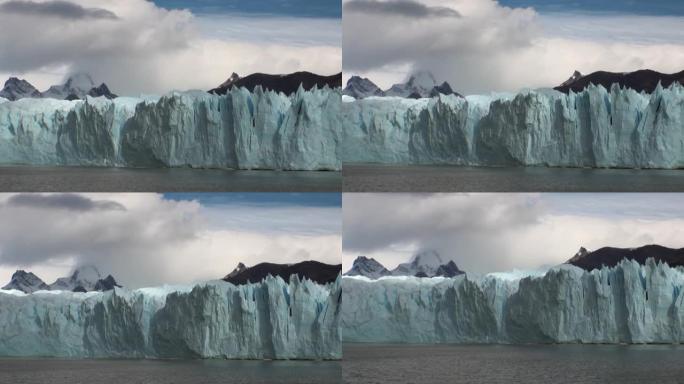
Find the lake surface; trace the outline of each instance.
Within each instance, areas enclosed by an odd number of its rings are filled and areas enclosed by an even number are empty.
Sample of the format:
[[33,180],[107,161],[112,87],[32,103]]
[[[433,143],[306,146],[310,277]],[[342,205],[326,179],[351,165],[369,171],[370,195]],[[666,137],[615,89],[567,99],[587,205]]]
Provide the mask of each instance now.
[[684,346],[654,345],[528,345],[520,346],[498,345],[391,345],[369,344],[344,344],[343,383],[551,383],[557,384],[570,383],[684,383]]
[[5,192],[340,192],[342,183],[340,172],[243,170],[194,169],[184,168],[144,169],[120,168],[78,167],[0,166],[0,191]]
[[684,170],[642,170],[527,167],[477,167],[431,166],[414,165],[410,166],[354,164],[344,164],[343,169],[343,191],[349,192],[509,192],[684,192]]
[[52,359],[0,359],[0,383],[25,384],[90,384],[94,383],[151,384],[214,384],[223,383],[240,384],[275,383],[309,383],[316,384],[341,383],[341,364],[337,362],[287,361],[193,360],[74,360]]

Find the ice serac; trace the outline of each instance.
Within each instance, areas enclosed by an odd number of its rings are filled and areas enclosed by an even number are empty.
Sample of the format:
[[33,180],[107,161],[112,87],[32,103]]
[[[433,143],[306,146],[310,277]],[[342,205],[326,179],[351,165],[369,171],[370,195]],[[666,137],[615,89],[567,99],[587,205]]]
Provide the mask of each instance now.
[[483,166],[514,166],[519,165],[616,168],[684,168],[684,86],[674,82],[669,88],[657,87],[650,95],[614,85],[609,89],[591,85],[581,92],[565,94],[551,90],[526,91],[515,95],[471,96],[464,98],[448,95],[416,100],[372,97],[360,100],[344,100],[342,112],[342,161],[349,162],[404,164],[441,164]]
[[521,276],[517,274],[493,274],[478,278],[472,278],[462,275],[452,278],[386,277],[376,280],[359,277],[344,277],[342,282],[344,299],[342,311],[343,341],[356,342],[442,343],[681,343],[684,339],[684,267],[673,268],[649,259],[643,266],[632,260],[625,260],[615,266],[589,271],[570,265],[556,267],[541,275]]
[[214,95],[202,92],[171,93],[158,99],[117,98],[112,100],[86,96],[86,100],[23,99],[15,102],[0,102],[0,164],[117,166],[142,167],[192,167],[248,169],[317,170],[339,170],[341,166],[338,152],[341,94],[339,89],[315,88],[309,91],[300,90],[290,96],[262,90],[259,86],[252,92],[234,87],[225,95]]
[[288,283],[277,277],[269,277],[260,283],[237,286],[221,281],[211,282],[191,287],[171,287],[147,288],[130,291],[120,289],[104,292],[42,292],[27,294],[16,291],[0,291],[0,356],[25,357],[126,357],[273,359],[341,359],[339,316],[341,293],[340,281],[326,285],[319,285],[294,276]]

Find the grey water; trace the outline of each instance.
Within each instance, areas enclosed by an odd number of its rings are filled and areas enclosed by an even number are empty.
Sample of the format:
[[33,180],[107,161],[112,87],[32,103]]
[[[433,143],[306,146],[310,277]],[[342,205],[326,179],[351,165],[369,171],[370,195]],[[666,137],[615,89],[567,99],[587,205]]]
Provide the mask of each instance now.
[[340,192],[342,183],[341,172],[293,171],[240,170],[173,168],[151,169],[84,167],[0,166],[0,190],[4,192],[179,192]]
[[344,360],[342,371],[343,383],[426,383],[552,383],[557,384],[618,383],[622,384],[653,383],[684,383],[684,346],[656,345],[439,345],[391,345],[369,344],[345,344],[343,348]]
[[210,384],[227,383],[236,384],[289,383],[333,384],[341,383],[341,363],[332,361],[259,361],[237,360],[111,360],[107,359],[85,360],[41,359],[0,359],[0,383],[27,384],[88,384],[97,382],[104,383],[145,384]]
[[679,192],[684,190],[684,170],[658,170],[606,169],[531,167],[476,167],[404,165],[343,164],[343,192]]

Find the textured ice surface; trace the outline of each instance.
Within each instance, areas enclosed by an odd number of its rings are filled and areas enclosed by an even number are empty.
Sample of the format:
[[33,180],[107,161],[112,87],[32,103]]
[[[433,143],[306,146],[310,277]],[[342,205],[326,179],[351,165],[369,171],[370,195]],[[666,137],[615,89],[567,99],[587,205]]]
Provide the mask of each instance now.
[[469,96],[464,99],[452,95],[418,100],[373,97],[354,101],[347,99],[342,105],[343,125],[341,154],[343,161],[379,163],[477,165],[490,166],[535,165],[581,167],[676,168],[684,167],[684,87],[676,83],[665,90],[659,86],[652,94],[640,93],[614,85],[610,90],[592,85],[579,93],[564,94],[553,90],[524,91],[516,95]]
[[545,275],[520,273],[491,275],[473,279],[463,275],[452,278],[385,277],[375,280],[359,277],[344,277],[342,282],[344,299],[342,318],[343,341],[355,342],[448,343],[677,343],[684,341],[684,269],[655,263],[650,258],[644,266],[632,261],[623,261],[615,267],[588,272],[570,265],[552,268]]
[[262,91],[259,87],[253,92],[235,88],[226,95],[219,96],[201,92],[171,93],[158,99],[120,98],[109,100],[103,97],[72,101],[48,99],[27,99],[0,103],[0,164],[67,165],[152,167],[173,167],[180,166],[249,169],[320,170],[339,170],[341,164],[338,154],[341,94],[339,89],[325,89],[301,90],[290,96]]
[[260,283],[237,286],[221,281],[211,282],[191,287],[156,287],[129,291],[118,288],[112,291],[82,293],[47,291],[25,294],[17,290],[0,291],[0,356],[105,357],[148,357],[274,359],[341,359],[341,344],[339,324],[340,280],[328,285],[320,285],[293,277],[289,283],[270,276]]

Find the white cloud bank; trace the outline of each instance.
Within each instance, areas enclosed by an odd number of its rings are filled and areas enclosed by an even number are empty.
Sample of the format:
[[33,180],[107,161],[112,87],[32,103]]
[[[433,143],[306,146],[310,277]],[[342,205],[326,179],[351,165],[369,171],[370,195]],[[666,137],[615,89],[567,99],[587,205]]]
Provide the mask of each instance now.
[[[12,75],[24,77],[41,90],[61,81],[69,73],[83,71],[92,74],[96,81],[105,81],[116,94],[164,93],[174,89],[210,89],[221,83],[233,72],[244,75],[256,72],[279,73],[307,70],[323,74],[339,73],[341,66],[341,49],[339,45],[340,22],[336,20],[278,18],[245,20],[228,16],[203,19],[183,10],[166,10],[144,0],[86,0],[50,1],[0,0],[0,76],[4,78]],[[321,37],[309,39],[298,37],[320,32]],[[276,27],[288,29],[280,33]],[[272,21],[270,33],[265,32]],[[44,4],[63,4],[59,7]],[[222,23],[227,27],[218,29]]]
[[[311,259],[338,265],[341,257],[340,208],[328,207],[296,207],[221,205],[205,207],[194,201],[171,201],[155,194],[26,195],[2,194],[0,198],[0,284],[4,285],[16,269],[28,269],[50,284],[56,277],[65,276],[77,265],[90,264],[97,266],[103,273],[110,273],[128,287],[189,283],[223,277],[240,262],[252,265],[263,262],[291,263]],[[294,214],[307,218],[308,224],[301,221],[287,227],[281,225]]]
[[[423,69],[431,70],[437,78],[449,81],[455,90],[468,94],[495,91],[514,91],[524,88],[552,87],[567,79],[577,69],[586,74],[597,70],[630,71],[646,68],[667,72],[681,72],[684,61],[684,41],[680,25],[684,24],[684,18],[623,15],[564,14],[541,15],[530,8],[506,8],[491,0],[443,0],[419,1],[427,7],[448,7],[458,12],[461,17],[412,17],[394,12],[357,12],[350,4],[371,0],[345,0],[343,10],[343,60],[345,80],[352,74],[368,76],[384,88],[404,79],[407,74],[397,75],[398,69],[418,70]],[[396,4],[406,0],[388,1]]]
[[414,252],[423,249],[436,249],[445,259],[453,259],[460,268],[468,272],[483,273],[516,269],[534,269],[544,265],[554,265],[565,262],[582,246],[592,249],[608,246],[633,247],[654,243],[675,248],[684,247],[684,194],[625,195],[615,194],[563,194],[551,195],[511,194],[413,194],[343,194],[343,213],[343,269],[346,273],[357,255],[374,257],[390,269],[409,259]]

